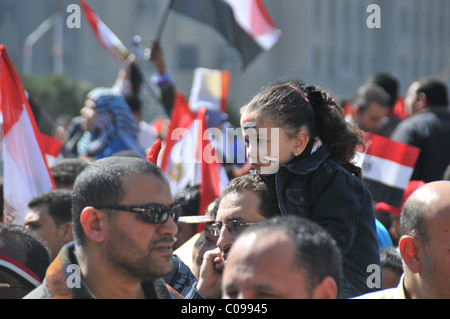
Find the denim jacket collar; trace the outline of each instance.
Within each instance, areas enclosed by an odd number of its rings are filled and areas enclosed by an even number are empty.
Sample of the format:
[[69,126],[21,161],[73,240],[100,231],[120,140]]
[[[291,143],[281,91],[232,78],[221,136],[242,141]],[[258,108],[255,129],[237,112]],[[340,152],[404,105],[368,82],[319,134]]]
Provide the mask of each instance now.
[[319,149],[312,154],[303,154],[297,157],[287,164],[286,165],[286,169],[293,173],[302,175],[315,170],[331,155],[328,145],[322,145]]

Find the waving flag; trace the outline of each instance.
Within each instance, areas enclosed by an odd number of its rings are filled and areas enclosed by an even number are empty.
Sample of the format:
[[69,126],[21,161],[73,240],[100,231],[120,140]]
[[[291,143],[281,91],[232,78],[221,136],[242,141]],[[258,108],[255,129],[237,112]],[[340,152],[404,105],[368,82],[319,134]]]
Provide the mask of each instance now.
[[153,144],[146,157],[147,161],[148,161],[156,165],[157,165],[158,159],[159,154],[162,148],[162,145],[161,140],[159,137],[156,142]]
[[205,213],[207,207],[214,199],[218,197],[223,189],[228,183],[228,178],[224,169],[220,162],[215,157],[215,152],[210,140],[205,117],[205,108],[200,108],[196,114],[190,109],[188,104],[182,94],[178,93],[177,94],[173,111],[160,166],[165,173],[171,187],[172,194],[174,195],[182,190],[187,186],[200,185],[200,212]]
[[274,25],[266,9],[262,0],[172,0],[171,8],[180,13],[207,24],[211,26],[221,33],[228,42],[240,52],[244,69],[260,52],[270,50],[275,44],[282,33]]
[[115,58],[121,61],[125,60],[129,53],[128,49],[125,46],[119,39],[103,22],[97,15],[90,7],[85,0],[79,0],[80,3],[88,21],[92,28],[101,45]]
[[374,200],[378,202],[383,202],[395,207],[400,207],[404,192],[409,182],[420,151],[419,148],[395,141],[375,134],[365,133],[365,139],[366,149],[363,153],[359,152],[357,156],[358,157],[356,165],[361,167],[364,180],[368,186],[372,193]]
[[[191,139],[183,140],[183,134],[192,136],[193,124],[196,114],[190,109],[186,100],[182,94],[177,92],[175,97],[173,110],[172,111],[164,149],[162,155],[160,167],[168,174],[168,178],[171,185],[172,193],[175,194],[189,184],[189,181],[193,179],[193,175],[190,176],[194,169],[192,165],[193,154],[188,154],[187,157],[191,158],[190,163],[182,162],[182,150],[186,153],[191,153],[194,148],[186,143],[192,143]],[[190,167],[188,168],[188,163]]]
[[54,182],[47,164],[44,151],[39,142],[41,136],[22,86],[18,76],[4,46],[0,44],[0,104],[3,120],[3,156],[4,188],[4,222],[23,224],[25,215],[28,210],[28,202],[36,195],[54,188]]

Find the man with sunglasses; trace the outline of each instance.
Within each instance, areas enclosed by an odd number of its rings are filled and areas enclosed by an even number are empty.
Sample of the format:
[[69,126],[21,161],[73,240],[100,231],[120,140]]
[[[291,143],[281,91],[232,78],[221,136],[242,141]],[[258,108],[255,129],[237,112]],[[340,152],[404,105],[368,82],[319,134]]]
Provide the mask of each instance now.
[[77,178],[74,185],[72,206],[74,243],[63,247],[55,261],[50,265],[43,283],[25,298],[88,298],[111,299],[162,298],[180,297],[161,278],[172,270],[172,255],[177,229],[176,222],[179,215],[179,206],[172,205],[173,200],[169,185],[162,172],[157,166],[143,159],[135,157],[108,157],[89,164]]
[[275,216],[280,215],[277,201],[274,190],[271,190],[270,183],[266,183],[260,175],[252,174],[247,174],[233,179],[222,192],[217,212],[215,223],[211,224],[209,228],[212,235],[217,236],[217,248],[209,251],[204,254],[198,282],[195,288],[200,295],[208,299],[216,299],[221,297],[220,288],[223,268],[225,267],[228,253],[237,236],[245,229],[259,222]]

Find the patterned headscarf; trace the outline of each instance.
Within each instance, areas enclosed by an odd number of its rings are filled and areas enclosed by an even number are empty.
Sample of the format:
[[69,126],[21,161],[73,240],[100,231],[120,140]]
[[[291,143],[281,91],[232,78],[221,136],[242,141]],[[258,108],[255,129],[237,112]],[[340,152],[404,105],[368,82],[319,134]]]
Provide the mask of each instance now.
[[123,96],[110,88],[104,88],[100,87],[95,89],[88,93],[87,98],[91,99],[95,102],[97,114],[95,124],[91,131],[84,133],[80,141],[78,149],[80,154],[97,157],[103,150],[119,139],[124,145],[126,150],[133,150],[138,156],[146,157],[138,142],[138,126],[132,114],[131,110]]

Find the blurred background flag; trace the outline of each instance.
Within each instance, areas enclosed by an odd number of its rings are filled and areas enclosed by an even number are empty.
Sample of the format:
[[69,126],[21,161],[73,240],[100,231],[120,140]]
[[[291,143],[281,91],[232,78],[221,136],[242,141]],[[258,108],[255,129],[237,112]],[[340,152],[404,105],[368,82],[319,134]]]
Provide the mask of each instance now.
[[364,137],[366,148],[364,152],[358,152],[356,165],[361,167],[364,181],[368,186],[372,193],[373,199],[378,202],[383,202],[395,207],[400,207],[404,192],[409,182],[420,151],[420,149],[400,142],[394,141],[388,138],[374,134],[365,132]]
[[172,0],[170,6],[173,10],[209,25],[221,33],[228,42],[239,51],[242,58],[243,68],[249,65],[260,52],[269,50],[274,46],[282,32],[276,28],[262,0]]
[[85,0],[79,0],[80,3],[88,21],[101,45],[115,58],[120,61],[124,61],[128,55],[129,51],[116,35],[108,28],[98,16],[90,7]]

